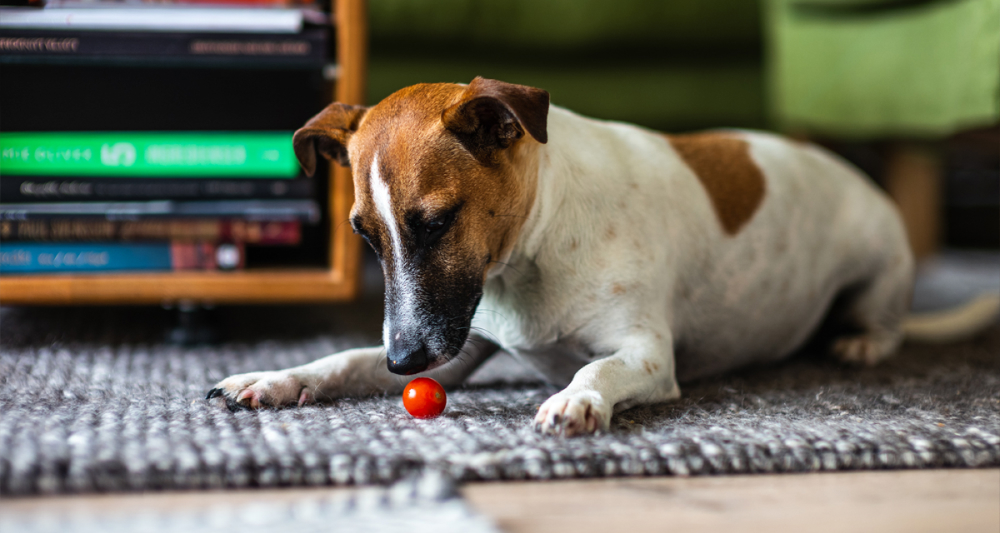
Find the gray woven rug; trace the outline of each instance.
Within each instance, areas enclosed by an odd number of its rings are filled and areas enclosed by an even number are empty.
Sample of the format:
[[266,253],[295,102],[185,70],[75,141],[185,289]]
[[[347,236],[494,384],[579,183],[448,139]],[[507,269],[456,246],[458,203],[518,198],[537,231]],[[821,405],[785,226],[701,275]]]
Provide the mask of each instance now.
[[381,317],[379,296],[372,294],[358,305],[333,307],[257,307],[216,309],[218,328],[230,340],[215,346],[181,348],[160,341],[173,316],[169,311],[151,308],[3,309],[0,313],[0,491],[6,495],[41,493],[302,485],[383,484],[431,472],[458,480],[537,479],[605,476],[796,472],[821,470],[1000,466],[1000,325],[972,341],[943,347],[908,345],[895,358],[874,369],[846,368],[810,351],[782,364],[682,386],[684,398],[674,403],[632,409],[614,416],[611,432],[592,437],[568,439],[537,435],[531,428],[531,419],[541,402],[555,391],[508,357],[496,359],[479,370],[470,385],[449,394],[449,406],[443,417],[425,422],[408,416],[397,397],[354,399],[301,408],[231,412],[203,397],[210,386],[228,374],[296,365],[342,349],[378,341]]

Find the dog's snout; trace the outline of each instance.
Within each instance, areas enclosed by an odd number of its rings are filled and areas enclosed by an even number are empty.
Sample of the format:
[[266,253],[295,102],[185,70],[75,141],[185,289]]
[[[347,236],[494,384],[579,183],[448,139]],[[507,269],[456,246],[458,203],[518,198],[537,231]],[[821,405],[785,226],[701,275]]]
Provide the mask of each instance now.
[[406,349],[396,350],[391,350],[387,358],[388,370],[394,374],[405,375],[412,375],[423,371],[427,369],[429,365],[429,360],[426,348],[422,343],[420,345]]

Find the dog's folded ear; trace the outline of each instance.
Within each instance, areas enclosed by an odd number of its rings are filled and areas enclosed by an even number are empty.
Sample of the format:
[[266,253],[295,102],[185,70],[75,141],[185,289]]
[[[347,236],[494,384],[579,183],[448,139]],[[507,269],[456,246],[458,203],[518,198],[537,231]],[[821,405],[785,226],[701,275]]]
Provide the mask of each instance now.
[[316,155],[317,151],[325,158],[349,167],[347,144],[352,134],[356,131],[361,120],[368,108],[364,106],[355,106],[338,103],[332,103],[311,119],[301,128],[294,133],[293,140],[294,151],[302,167],[308,176],[312,176],[316,168]]
[[525,129],[537,142],[547,143],[547,117],[549,106],[549,95],[547,91],[531,87],[476,77],[466,88],[459,102],[445,109],[442,114],[442,121],[445,127],[458,136],[462,143],[479,159],[485,162],[492,162],[498,150],[506,149],[523,136]]

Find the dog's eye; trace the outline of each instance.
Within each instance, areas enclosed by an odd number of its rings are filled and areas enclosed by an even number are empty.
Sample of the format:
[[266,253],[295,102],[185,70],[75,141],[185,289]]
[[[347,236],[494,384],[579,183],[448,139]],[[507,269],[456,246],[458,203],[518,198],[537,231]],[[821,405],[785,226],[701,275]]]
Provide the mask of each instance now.
[[380,258],[381,256],[379,250],[368,233],[364,229],[357,225],[352,221],[351,226],[354,233],[361,236],[365,241],[375,252]]
[[427,223],[425,227],[425,231],[429,234],[431,234],[444,228],[446,224],[444,220],[440,219],[436,219],[438,220],[433,220]]
[[428,222],[424,225],[424,233],[425,245],[430,245],[437,241],[446,231],[450,223],[451,214],[448,216],[432,220]]
[[453,226],[462,205],[458,204],[446,212],[435,215],[428,213],[415,212],[407,217],[408,225],[413,236],[418,249],[427,250],[434,246]]
[[425,248],[433,245],[445,235],[452,225],[455,219],[456,213],[457,212],[453,211],[435,218],[421,224],[419,229],[421,245]]

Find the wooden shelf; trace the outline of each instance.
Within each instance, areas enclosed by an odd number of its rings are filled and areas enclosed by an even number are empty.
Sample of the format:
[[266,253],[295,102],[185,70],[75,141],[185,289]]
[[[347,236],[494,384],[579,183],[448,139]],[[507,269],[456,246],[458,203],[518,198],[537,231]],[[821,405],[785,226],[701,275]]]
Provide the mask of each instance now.
[[[0,276],[0,305],[129,304],[158,304],[185,301],[212,303],[330,302],[353,299],[358,291],[359,280],[360,240],[346,223],[354,198],[351,171],[331,164],[329,205],[331,222],[330,268],[255,269],[237,272],[181,272],[102,274],[16,275]],[[364,104],[367,49],[366,0],[335,0],[333,19],[336,26],[338,77],[332,99],[343,103]]]
[[233,272],[192,272],[104,275],[59,275],[4,277],[0,283],[3,303],[54,304],[154,304],[186,300],[210,303],[318,302],[348,299],[354,297],[354,285],[335,273],[324,269],[288,269]]

